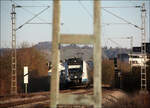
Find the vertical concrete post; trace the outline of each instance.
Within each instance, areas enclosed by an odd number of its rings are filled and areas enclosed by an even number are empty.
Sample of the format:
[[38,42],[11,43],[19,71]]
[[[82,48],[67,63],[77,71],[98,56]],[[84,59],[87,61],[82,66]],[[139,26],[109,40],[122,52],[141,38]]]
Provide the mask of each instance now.
[[52,38],[53,42],[52,40],[52,68],[51,83],[51,94],[50,98],[51,102],[49,103],[51,103],[50,107],[52,108],[56,108],[58,103],[59,93],[59,73],[58,66],[60,59],[59,43],[60,39],[60,0],[54,0],[53,3],[53,31],[52,36],[53,34]]
[[100,22],[101,24],[100,20],[101,22],[100,15],[101,14],[100,7],[100,1],[98,0],[94,0],[94,36],[95,40],[94,47],[94,52],[93,57],[94,55],[93,59],[94,57],[94,92],[95,102],[94,107],[97,108],[102,108],[101,104],[102,102],[102,96],[101,81],[101,61],[102,63],[101,56],[101,33]]
[[[85,105],[89,104],[94,105],[95,108],[102,108],[102,100],[101,75],[101,40],[100,35],[101,37],[100,18],[100,1],[98,0],[94,0],[94,33],[93,37],[88,35],[83,36],[83,35],[60,35],[60,0],[54,0],[53,11],[53,25],[52,52],[52,66],[51,85],[51,103],[50,107],[52,108],[56,108],[57,106],[57,104],[80,104]],[[58,66],[60,59],[60,55],[59,46],[60,42],[63,43],[86,44],[84,43],[94,44],[94,52],[93,56],[94,60],[94,96],[84,95],[76,95],[78,96],[72,95],[67,95],[60,94],[59,96],[59,73]],[[59,37],[61,36],[61,38]],[[86,37],[86,41],[85,39]],[[79,38],[80,37],[82,38]]]

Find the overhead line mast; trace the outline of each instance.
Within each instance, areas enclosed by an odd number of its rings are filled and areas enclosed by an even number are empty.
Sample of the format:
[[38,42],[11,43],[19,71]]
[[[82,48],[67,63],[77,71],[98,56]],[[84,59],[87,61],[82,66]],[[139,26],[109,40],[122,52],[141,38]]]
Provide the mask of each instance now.
[[12,18],[11,16],[12,24],[12,44],[11,59],[11,94],[17,94],[17,67],[16,52],[16,17],[15,6],[13,3],[12,8],[12,13],[11,14]]
[[[23,26],[27,24],[39,15],[49,8],[51,6],[48,6],[40,12],[34,16],[26,22],[17,28],[16,27],[16,14],[15,9],[18,8],[22,8],[22,6],[13,4],[12,5],[11,19],[12,21],[12,42],[11,47],[12,45],[11,56],[11,89],[10,93],[13,95],[16,95],[17,93],[17,60],[16,45],[16,31],[23,27]],[[48,23],[42,23],[44,24],[48,24]],[[52,23],[49,23],[49,25],[50,24]]]
[[146,20],[145,22],[146,14],[145,3],[143,3],[141,9],[141,16],[142,22],[141,29],[142,27],[141,32],[141,50],[142,58],[144,58],[144,61],[142,65],[141,63],[141,93],[145,92],[143,93],[147,92],[147,85],[146,70],[146,23],[145,25]]

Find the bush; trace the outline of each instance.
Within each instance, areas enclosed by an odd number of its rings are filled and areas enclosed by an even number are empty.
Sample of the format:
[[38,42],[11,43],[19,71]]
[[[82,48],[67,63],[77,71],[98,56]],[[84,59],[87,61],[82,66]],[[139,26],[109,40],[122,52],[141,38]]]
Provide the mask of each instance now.
[[[123,89],[129,92],[139,91],[141,86],[141,68],[139,67],[133,67],[132,72],[123,73],[122,76],[122,81]],[[150,70],[150,67],[147,67],[147,88],[150,92],[150,72],[149,74]]]
[[112,84],[112,82],[114,78],[114,66],[113,61],[105,59],[105,60],[102,61],[102,83],[105,84]]
[[[23,74],[23,68],[24,66],[28,66],[29,70],[29,77],[36,78],[48,76],[48,66],[46,66],[46,62],[47,62],[41,52],[32,47],[28,48],[23,48],[17,49],[17,88],[19,93],[23,92],[24,91]],[[4,52],[3,53],[1,56],[0,54],[0,95],[8,94],[10,93],[11,79],[11,50],[8,50]]]
[[135,95],[123,98],[119,99],[119,101],[118,101],[112,105],[108,105],[103,108],[149,108],[150,104],[150,95],[148,94],[149,95],[139,94],[135,94]]

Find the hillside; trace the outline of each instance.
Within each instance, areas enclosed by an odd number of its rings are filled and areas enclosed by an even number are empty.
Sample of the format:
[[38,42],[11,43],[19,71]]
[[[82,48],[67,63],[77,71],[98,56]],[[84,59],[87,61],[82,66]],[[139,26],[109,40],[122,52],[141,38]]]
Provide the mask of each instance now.
[[[90,60],[92,59],[93,51],[93,47],[89,46],[87,46],[71,44],[72,45],[67,45],[61,46],[60,51],[61,56],[61,60],[62,60],[72,57],[81,57],[85,60]],[[118,48],[109,48],[105,47],[103,48],[102,49],[102,58],[111,58],[115,57],[118,53],[129,53],[130,51],[129,49],[123,48],[122,49]],[[52,46],[51,42],[41,42],[37,44],[34,47],[45,54],[47,59],[50,60],[51,60],[51,50]]]

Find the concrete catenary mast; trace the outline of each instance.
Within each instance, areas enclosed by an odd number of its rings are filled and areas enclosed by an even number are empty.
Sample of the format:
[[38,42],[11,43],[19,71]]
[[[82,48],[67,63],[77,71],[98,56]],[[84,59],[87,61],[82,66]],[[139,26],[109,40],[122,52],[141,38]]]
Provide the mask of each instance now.
[[[95,108],[102,108],[102,97],[101,71],[101,28],[101,8],[100,10],[101,4],[100,0],[93,0],[93,11],[94,15],[93,19],[94,19],[93,29],[94,33],[92,35],[86,34],[60,34],[60,1],[62,0],[54,0],[53,5],[53,28],[52,47],[52,67],[51,82],[51,86],[50,107],[53,108],[57,108],[58,103],[59,104],[64,105],[68,104],[88,105],[93,105],[94,107]],[[60,60],[60,44],[93,44],[94,47],[93,50],[94,72],[93,78],[94,80],[93,88],[94,94],[92,95],[86,95],[82,94],[78,95],[70,94],[60,94],[59,91],[59,69],[58,65]]]

